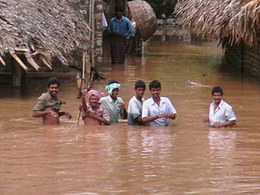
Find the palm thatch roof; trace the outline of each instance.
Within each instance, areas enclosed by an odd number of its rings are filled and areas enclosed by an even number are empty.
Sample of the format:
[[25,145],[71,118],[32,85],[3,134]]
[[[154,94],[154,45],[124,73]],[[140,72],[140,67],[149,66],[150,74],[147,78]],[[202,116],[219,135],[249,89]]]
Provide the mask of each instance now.
[[241,41],[251,46],[257,43],[260,39],[260,0],[193,0],[180,0],[176,6],[175,11],[180,20],[180,22],[183,26],[183,27],[188,29],[192,32],[200,36],[205,37],[212,37],[213,39],[226,40],[231,44],[238,43]]
[[[84,16],[68,4],[66,0],[0,0],[0,56],[5,56],[6,54],[10,55],[26,70],[28,70],[23,62],[19,62],[22,54],[32,66],[37,70],[39,69],[38,64],[33,60],[37,56],[45,65],[49,65],[48,60],[55,55],[64,61],[66,60],[65,56],[68,56],[73,50],[77,49],[80,43],[88,42],[88,35],[89,29],[84,19]],[[0,62],[5,63],[1,57],[0,58]]]

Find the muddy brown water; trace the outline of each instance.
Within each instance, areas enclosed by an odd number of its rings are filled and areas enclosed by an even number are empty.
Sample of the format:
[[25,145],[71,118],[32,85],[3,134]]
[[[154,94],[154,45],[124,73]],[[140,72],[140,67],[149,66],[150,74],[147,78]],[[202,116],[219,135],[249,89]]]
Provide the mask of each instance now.
[[[120,94],[127,104],[133,93],[133,86],[136,80],[141,79],[148,84],[151,80],[158,79],[162,84],[162,95],[170,97],[177,111],[177,119],[171,122],[169,127],[154,128],[148,127],[132,127],[123,122],[117,125],[109,126],[84,126],[82,120],[79,127],[76,126],[78,113],[77,108],[80,102],[76,98],[75,80],[62,80],[59,97],[66,102],[62,110],[69,111],[73,116],[72,120],[61,119],[61,126],[42,126],[40,119],[31,118],[31,112],[37,98],[44,89],[44,80],[36,80],[27,84],[25,93],[18,95],[1,89],[0,102],[0,194],[91,194],[243,194],[260,194],[260,137],[259,110],[260,84],[257,80],[224,70],[220,67],[222,51],[211,44],[207,43],[198,45],[184,44],[152,44],[147,47],[145,57],[128,57],[125,67],[105,67],[103,71],[107,79],[96,82],[94,87],[103,90],[108,80],[115,79],[121,82],[122,86]],[[238,124],[234,128],[230,128],[218,130],[210,129],[201,121],[207,113],[211,100],[210,90],[213,85],[221,85],[224,90],[224,99],[232,105],[238,119]],[[187,78],[208,86],[196,86],[185,84]],[[149,98],[149,89],[144,96]]]

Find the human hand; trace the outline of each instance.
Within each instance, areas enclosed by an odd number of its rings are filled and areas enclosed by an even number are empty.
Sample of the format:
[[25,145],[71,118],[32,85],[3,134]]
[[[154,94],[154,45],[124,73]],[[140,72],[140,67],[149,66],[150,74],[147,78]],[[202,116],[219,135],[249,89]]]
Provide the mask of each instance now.
[[65,112],[65,116],[69,119],[73,118],[72,117],[69,113]]
[[126,110],[125,104],[121,103],[119,103],[118,106],[120,109]]
[[204,118],[203,121],[203,122],[207,123],[205,122],[209,122],[209,117],[208,116]]
[[59,117],[58,113],[53,110],[53,109],[50,108],[46,110],[47,114],[55,118],[59,118]]
[[209,127],[215,128],[219,128],[224,127],[221,123],[216,123],[212,125]]
[[159,114],[158,117],[159,118],[169,118],[170,116],[170,114],[166,113],[161,113],[163,114]]
[[78,106],[79,111],[82,111],[83,106],[81,105]]

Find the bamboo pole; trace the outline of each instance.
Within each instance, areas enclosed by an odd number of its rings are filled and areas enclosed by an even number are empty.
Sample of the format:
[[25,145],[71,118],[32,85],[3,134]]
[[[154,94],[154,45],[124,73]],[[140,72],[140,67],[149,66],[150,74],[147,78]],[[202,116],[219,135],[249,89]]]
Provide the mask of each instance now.
[[86,81],[87,83],[86,78],[86,63],[85,59],[87,54],[87,51],[83,51],[82,64],[83,62],[82,67],[82,78],[84,82],[83,81],[82,88],[85,88],[86,84],[87,85]]
[[10,54],[17,62],[27,73],[28,69],[28,68],[20,59],[15,53],[10,51]]
[[4,67],[5,65],[6,67],[6,64],[2,57],[0,55],[0,61]]
[[88,54],[85,59],[86,66],[86,70],[87,76],[86,74],[87,79],[86,77],[87,82],[87,86],[86,86],[88,90],[90,85],[91,79],[91,68],[90,57]]
[[34,60],[30,54],[31,53],[25,52],[24,54],[27,60],[32,67],[37,71],[41,68],[40,67]]
[[92,27],[90,28],[92,28],[91,45],[92,52],[91,53],[91,59],[92,67],[95,67],[95,15],[94,17],[95,11],[95,0],[89,0],[92,1],[92,24],[91,22]]
[[52,70],[52,67],[45,58],[41,55],[40,54],[39,58],[43,63],[44,65],[48,67],[48,68]]

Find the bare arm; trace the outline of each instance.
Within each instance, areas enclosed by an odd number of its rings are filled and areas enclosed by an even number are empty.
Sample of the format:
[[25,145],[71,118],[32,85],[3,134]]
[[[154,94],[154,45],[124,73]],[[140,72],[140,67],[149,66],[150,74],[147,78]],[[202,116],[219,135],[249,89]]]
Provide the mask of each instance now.
[[230,127],[235,125],[236,123],[235,119],[234,121],[229,121],[222,123],[216,123],[210,126],[210,127],[215,128]]
[[146,117],[142,118],[143,123],[146,123],[151,122],[159,118],[159,115],[155,115],[155,116]]
[[69,119],[73,118],[72,117],[68,112],[58,112],[59,118],[60,116],[64,116],[64,115]]
[[47,109],[43,111],[33,111],[33,112],[32,116],[35,117],[39,118],[37,117],[43,117],[47,115],[48,114],[50,114],[56,118],[59,116],[57,112],[56,112],[51,109]]
[[88,117],[89,117],[96,120],[100,123],[102,123],[106,125],[109,125],[111,123],[109,121],[102,117],[98,116],[91,112],[87,111],[85,116]]
[[207,122],[208,124],[209,120],[209,116],[208,115],[202,120],[206,123]]
[[143,123],[143,120],[141,116],[138,116],[136,119],[137,121]]
[[153,116],[147,117],[142,118],[143,123],[151,122],[159,118],[169,118],[173,120],[176,118],[176,114],[170,113],[171,114],[167,113],[161,113],[163,114]]

